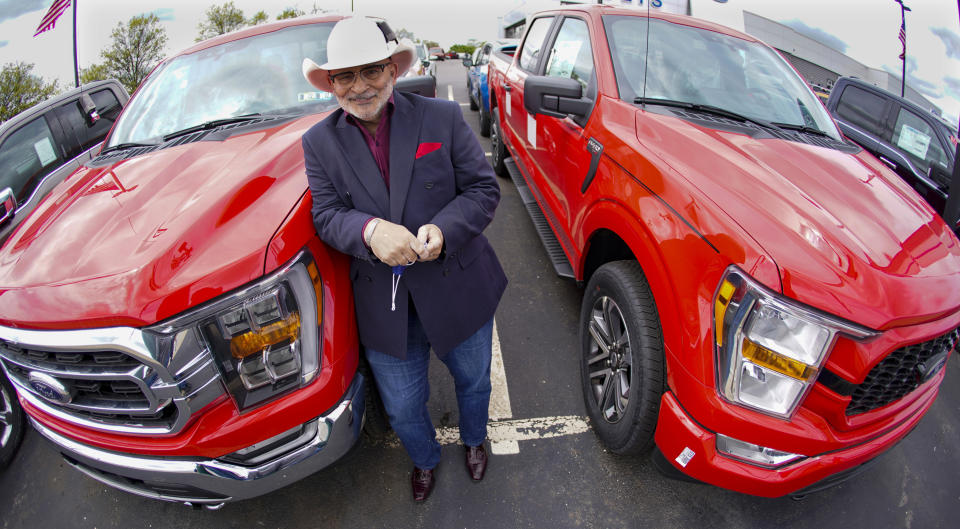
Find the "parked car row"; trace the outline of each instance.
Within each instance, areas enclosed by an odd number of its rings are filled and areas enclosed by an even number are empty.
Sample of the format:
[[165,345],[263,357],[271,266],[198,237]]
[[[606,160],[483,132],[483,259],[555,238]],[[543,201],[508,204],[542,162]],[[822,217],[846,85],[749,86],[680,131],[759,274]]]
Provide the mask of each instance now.
[[[487,42],[467,61],[470,98],[492,140],[494,169],[515,180],[559,274],[586,284],[580,319],[582,396],[599,439],[616,453],[650,452],[661,469],[745,493],[767,496],[807,493],[847,478],[912,431],[931,406],[960,336],[960,242],[929,206],[886,166],[843,137],[817,98],[775,51],[746,35],[675,15],[580,5],[533,15],[522,40]],[[14,450],[23,420],[12,387],[39,431],[79,472],[142,497],[210,506],[264,494],[326,467],[348,451],[364,426],[383,426],[376,394],[360,358],[351,286],[353,259],[323,245],[313,226],[300,137],[336,107],[336,100],[305,82],[298,61],[276,60],[302,53],[321,61],[337,15],[266,23],[201,42],[160,63],[129,102],[107,82],[52,102],[53,115],[38,114],[0,143],[6,210],[18,224],[0,250],[0,364],[4,372],[0,433]],[[419,68],[398,87],[436,92],[430,61],[448,57],[442,49],[418,47]],[[898,144],[918,155],[922,136],[901,130]],[[46,184],[55,168],[76,162],[71,175]]]
[[489,137],[491,120],[490,114],[489,93],[487,78],[487,67],[492,53],[502,53],[512,57],[518,43],[517,39],[502,39],[482,44],[474,53],[472,57],[463,59],[463,63],[467,68],[467,76],[466,81],[470,110],[480,110],[480,134],[485,137]]

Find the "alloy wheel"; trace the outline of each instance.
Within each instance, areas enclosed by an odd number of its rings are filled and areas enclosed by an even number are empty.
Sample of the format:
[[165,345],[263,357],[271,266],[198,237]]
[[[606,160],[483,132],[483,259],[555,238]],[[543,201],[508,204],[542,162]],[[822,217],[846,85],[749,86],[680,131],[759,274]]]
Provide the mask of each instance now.
[[632,373],[632,359],[629,332],[620,308],[612,298],[601,295],[592,306],[588,329],[591,339],[587,354],[587,364],[594,403],[605,420],[610,423],[617,423],[623,418],[629,402],[630,388]]

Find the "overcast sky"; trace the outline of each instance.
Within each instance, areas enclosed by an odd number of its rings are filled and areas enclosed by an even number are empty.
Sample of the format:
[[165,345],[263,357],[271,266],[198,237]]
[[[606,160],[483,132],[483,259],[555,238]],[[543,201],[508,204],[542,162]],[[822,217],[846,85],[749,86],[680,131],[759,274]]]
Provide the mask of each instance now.
[[[693,15],[743,30],[742,13],[743,9],[785,24],[843,52],[863,64],[900,74],[899,44],[900,7],[892,0],[726,0],[692,0]],[[472,39],[486,40],[496,37],[500,19],[514,11],[529,11],[558,4],[557,0],[352,0],[233,0],[248,18],[261,9],[273,19],[287,6],[309,11],[314,6],[346,13],[353,7],[360,13],[385,17],[395,29],[406,28],[419,38],[437,41],[445,47]],[[940,106],[954,124],[960,115],[960,18],[955,0],[905,0],[914,11],[907,13],[908,83]],[[100,61],[99,53],[110,44],[110,32],[118,22],[125,22],[135,15],[153,12],[160,18],[168,36],[167,53],[173,53],[192,44],[198,33],[197,26],[207,8],[227,0],[77,0],[79,66],[84,67]],[[35,64],[35,72],[50,80],[58,77],[65,86],[72,86],[72,11],[65,12],[54,29],[33,38],[34,31],[53,0],[0,0],[0,64],[21,61]]]

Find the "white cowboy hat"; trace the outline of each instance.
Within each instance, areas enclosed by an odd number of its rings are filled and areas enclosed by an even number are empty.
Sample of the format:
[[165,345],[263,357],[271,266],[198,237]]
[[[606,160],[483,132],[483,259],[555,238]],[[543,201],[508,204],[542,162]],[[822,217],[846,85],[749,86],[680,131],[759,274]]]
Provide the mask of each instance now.
[[397,77],[403,76],[416,59],[416,52],[410,45],[397,42],[395,38],[388,41],[385,33],[373,18],[362,17],[351,17],[340,20],[331,31],[327,43],[327,63],[318,66],[312,59],[304,58],[302,65],[303,74],[307,81],[322,91],[333,92],[333,87],[329,78],[329,71],[379,62],[389,57],[398,67]]

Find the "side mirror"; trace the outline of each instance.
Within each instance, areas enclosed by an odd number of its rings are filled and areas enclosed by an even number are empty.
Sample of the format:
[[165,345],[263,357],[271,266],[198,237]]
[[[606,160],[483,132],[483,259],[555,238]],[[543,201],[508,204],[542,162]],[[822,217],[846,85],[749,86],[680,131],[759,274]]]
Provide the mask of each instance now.
[[85,118],[88,126],[92,126],[94,124],[100,119],[100,117],[96,109],[96,104],[88,94],[84,93],[80,95],[78,103]]
[[14,216],[17,206],[16,198],[11,188],[8,187],[0,191],[0,224],[5,223]]
[[469,68],[470,67],[474,64],[472,64],[472,59],[469,57],[462,59],[462,62],[464,66]]
[[422,62],[423,67],[429,69],[431,64],[430,60],[428,59],[423,59]]
[[541,114],[562,119],[571,114],[582,117],[588,115],[593,105],[592,101],[582,98],[583,87],[578,81],[566,78],[539,76],[528,76],[524,82],[524,105],[527,111],[533,114]]

